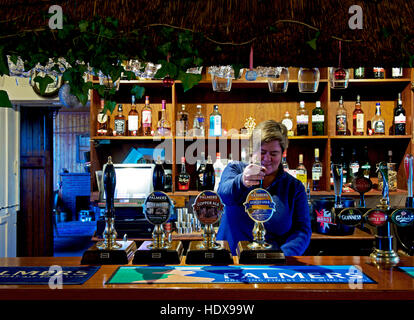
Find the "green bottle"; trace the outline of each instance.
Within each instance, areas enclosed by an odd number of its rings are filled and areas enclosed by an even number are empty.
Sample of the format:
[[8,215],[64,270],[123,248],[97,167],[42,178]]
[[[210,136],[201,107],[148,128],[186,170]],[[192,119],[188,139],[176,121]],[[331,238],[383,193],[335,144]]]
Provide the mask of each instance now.
[[320,101],[316,101],[316,106],[312,111],[312,135],[315,136],[319,136],[324,135],[324,111],[321,107],[321,105]]

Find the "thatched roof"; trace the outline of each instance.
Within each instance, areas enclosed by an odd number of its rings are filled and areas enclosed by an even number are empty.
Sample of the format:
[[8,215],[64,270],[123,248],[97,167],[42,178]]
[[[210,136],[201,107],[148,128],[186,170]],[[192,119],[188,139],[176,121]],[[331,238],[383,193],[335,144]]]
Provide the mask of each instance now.
[[[1,22],[0,27],[2,35],[7,34],[8,29],[13,32],[45,26],[45,20],[43,16],[51,5],[58,4],[63,8],[63,12],[75,20],[91,19],[94,15],[115,17],[119,20],[119,30],[126,33],[136,29],[148,34],[154,49],[158,45],[157,24],[164,24],[199,32],[204,35],[204,42],[198,44],[205,65],[242,63],[248,66],[250,45],[254,45],[254,65],[273,66],[279,65],[292,66],[334,66],[338,65],[339,49],[339,39],[342,39],[342,62],[344,66],[396,66],[402,63],[407,67],[411,54],[414,58],[414,0],[373,0],[369,1],[341,0],[332,1],[312,0],[307,1],[295,0],[198,0],[151,0],[129,1],[85,0],[49,1],[31,0],[27,1],[6,0],[0,2]],[[348,11],[353,4],[361,5],[363,15],[363,30],[351,30],[348,25],[348,21],[352,15]],[[317,30],[321,31],[314,50],[306,43],[315,37]],[[129,47],[124,50],[131,52],[137,48]]]

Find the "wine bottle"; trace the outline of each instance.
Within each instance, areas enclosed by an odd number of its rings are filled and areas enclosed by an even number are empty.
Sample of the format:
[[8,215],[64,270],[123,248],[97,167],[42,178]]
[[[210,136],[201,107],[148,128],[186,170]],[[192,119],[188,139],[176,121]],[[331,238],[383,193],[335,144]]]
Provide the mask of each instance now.
[[207,161],[206,166],[205,164],[205,169],[203,173],[202,190],[214,190],[215,184],[215,172],[212,161],[211,157],[209,154]]
[[190,180],[190,176],[186,170],[185,161],[185,157],[182,157],[181,160],[181,170],[178,176],[178,189],[181,191],[185,191],[189,190]]
[[404,108],[403,107],[401,96],[401,93],[398,94],[398,99],[397,106],[394,110],[394,134],[397,135],[405,135],[406,133],[406,113]]
[[165,172],[161,161],[159,155],[154,168],[153,175],[153,185],[154,191],[164,191],[165,181]]

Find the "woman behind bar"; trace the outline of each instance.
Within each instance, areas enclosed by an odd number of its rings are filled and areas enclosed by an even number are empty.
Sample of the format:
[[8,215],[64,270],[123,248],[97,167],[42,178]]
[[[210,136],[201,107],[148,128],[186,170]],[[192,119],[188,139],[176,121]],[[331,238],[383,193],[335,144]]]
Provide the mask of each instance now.
[[252,233],[254,222],[245,211],[243,204],[249,192],[259,186],[265,189],[271,194],[277,209],[270,220],[264,223],[266,231],[266,241],[279,247],[286,256],[302,255],[308,247],[312,233],[311,228],[309,210],[305,189],[300,181],[284,171],[281,162],[283,151],[288,147],[287,130],[284,125],[273,120],[268,120],[259,124],[255,129],[250,139],[250,145],[252,152],[252,159],[261,159],[260,163],[252,163],[248,165],[241,162],[233,162],[228,164],[222,174],[218,190],[220,196],[225,205],[225,212],[222,217],[217,237],[218,240],[227,240],[233,255],[235,255],[238,242],[243,240],[252,241],[253,237]]

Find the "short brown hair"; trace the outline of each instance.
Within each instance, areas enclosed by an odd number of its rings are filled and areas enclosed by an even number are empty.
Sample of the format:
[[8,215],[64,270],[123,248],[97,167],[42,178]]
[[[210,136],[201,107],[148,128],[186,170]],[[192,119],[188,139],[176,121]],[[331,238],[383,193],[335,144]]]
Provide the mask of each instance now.
[[[253,131],[249,139],[250,143],[250,149],[252,153],[258,149],[262,144],[277,140],[279,142],[283,152],[288,146],[287,129],[285,125],[279,122],[272,120],[267,120],[258,124]],[[259,137],[260,139],[260,145],[259,142]]]

